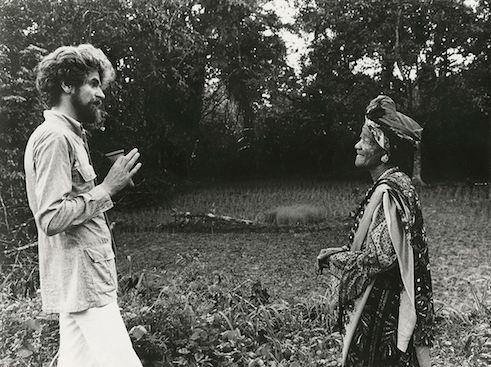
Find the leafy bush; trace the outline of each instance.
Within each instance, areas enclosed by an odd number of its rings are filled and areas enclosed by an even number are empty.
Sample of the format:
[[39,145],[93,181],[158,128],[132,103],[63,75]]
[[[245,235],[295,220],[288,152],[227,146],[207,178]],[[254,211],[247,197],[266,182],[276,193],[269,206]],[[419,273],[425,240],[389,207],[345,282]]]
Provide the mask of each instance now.
[[127,323],[134,340],[134,345],[141,358],[150,364],[188,366],[237,366],[290,365],[295,361],[304,365],[326,365],[322,361],[337,364],[339,333],[332,334],[332,311],[326,298],[313,299],[293,305],[281,300],[272,300],[267,290],[259,282],[247,281],[241,284],[235,284],[226,275],[216,272],[207,276],[203,263],[195,256],[180,260],[188,263],[179,271],[165,277],[164,283],[154,289],[143,281],[138,289],[133,289],[133,295],[124,299]]
[[49,362],[55,356],[58,345],[58,318],[49,316],[40,316],[40,300],[37,298],[25,298],[13,299],[7,296],[2,292],[0,295],[0,306],[2,309],[0,316],[0,351],[2,352],[0,358],[0,365],[12,367],[23,366],[43,366],[45,362]]
[[[283,366],[306,365],[313,366],[338,365],[340,338],[339,333],[332,333],[333,314],[327,297],[313,298],[297,304],[291,304],[281,300],[272,300],[267,290],[260,283],[251,280],[238,284],[222,273],[206,274],[203,262],[195,254],[177,259],[182,268],[175,272],[163,274],[144,273],[138,277],[126,276],[120,280],[120,305],[135,348],[145,366]],[[55,356],[58,344],[58,318],[40,314],[40,300],[36,298],[21,298],[15,301],[3,291],[0,295],[0,304],[4,311],[0,317],[0,349],[4,353],[0,360],[0,365],[17,366],[45,366]]]

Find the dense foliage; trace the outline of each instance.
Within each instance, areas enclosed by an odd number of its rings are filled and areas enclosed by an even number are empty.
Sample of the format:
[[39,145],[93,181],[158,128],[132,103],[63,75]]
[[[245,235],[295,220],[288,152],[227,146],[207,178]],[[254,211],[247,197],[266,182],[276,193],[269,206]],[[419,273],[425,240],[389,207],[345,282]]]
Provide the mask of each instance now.
[[[367,102],[381,91],[391,95],[402,109],[424,125],[423,159],[424,175],[435,178],[457,177],[483,181],[487,179],[489,158],[488,106],[489,3],[483,0],[473,9],[458,1],[308,1],[301,5],[296,26],[282,24],[275,13],[263,9],[264,0],[254,2],[235,0],[205,1],[191,0],[97,1],[1,0],[0,5],[0,149],[1,195],[7,208],[22,206],[22,154],[28,135],[41,120],[42,106],[34,90],[35,66],[40,57],[60,45],[90,42],[103,49],[117,68],[118,79],[107,95],[107,131],[92,135],[93,154],[98,165],[102,165],[102,153],[114,148],[138,146],[142,152],[144,167],[141,177],[156,183],[152,188],[170,188],[165,184],[178,179],[301,174],[332,175],[352,173],[351,150]],[[298,76],[286,63],[286,48],[279,32],[286,27],[293,31],[303,30],[314,34],[309,56]],[[370,73],[361,59],[378,65]]]

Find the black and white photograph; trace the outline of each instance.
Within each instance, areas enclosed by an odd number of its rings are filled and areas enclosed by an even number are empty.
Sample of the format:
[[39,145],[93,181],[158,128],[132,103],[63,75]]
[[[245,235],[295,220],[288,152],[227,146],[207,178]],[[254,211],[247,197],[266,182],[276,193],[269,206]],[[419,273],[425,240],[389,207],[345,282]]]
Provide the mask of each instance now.
[[491,25],[489,0],[0,0],[0,367],[486,367],[491,365],[491,177],[490,75]]

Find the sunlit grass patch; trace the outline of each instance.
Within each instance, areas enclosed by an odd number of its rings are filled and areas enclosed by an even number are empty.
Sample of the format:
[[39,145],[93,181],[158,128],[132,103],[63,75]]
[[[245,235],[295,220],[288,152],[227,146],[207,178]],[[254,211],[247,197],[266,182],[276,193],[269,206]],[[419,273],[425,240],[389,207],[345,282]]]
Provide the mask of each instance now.
[[283,226],[294,226],[314,224],[319,223],[325,220],[327,215],[327,210],[323,207],[305,204],[295,204],[297,205],[280,206],[260,214],[256,217],[256,221],[260,223],[265,223],[270,225]]

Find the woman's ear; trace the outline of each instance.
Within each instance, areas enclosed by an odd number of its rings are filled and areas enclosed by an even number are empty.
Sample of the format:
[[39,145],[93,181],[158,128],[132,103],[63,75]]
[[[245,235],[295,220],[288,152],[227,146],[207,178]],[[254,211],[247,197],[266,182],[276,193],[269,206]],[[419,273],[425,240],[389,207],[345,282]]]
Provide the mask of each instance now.
[[381,161],[384,163],[387,163],[389,159],[389,157],[387,153],[385,154],[381,157]]
[[70,94],[74,91],[74,87],[71,85],[66,84],[63,80],[61,83],[61,87],[64,92],[68,94]]

